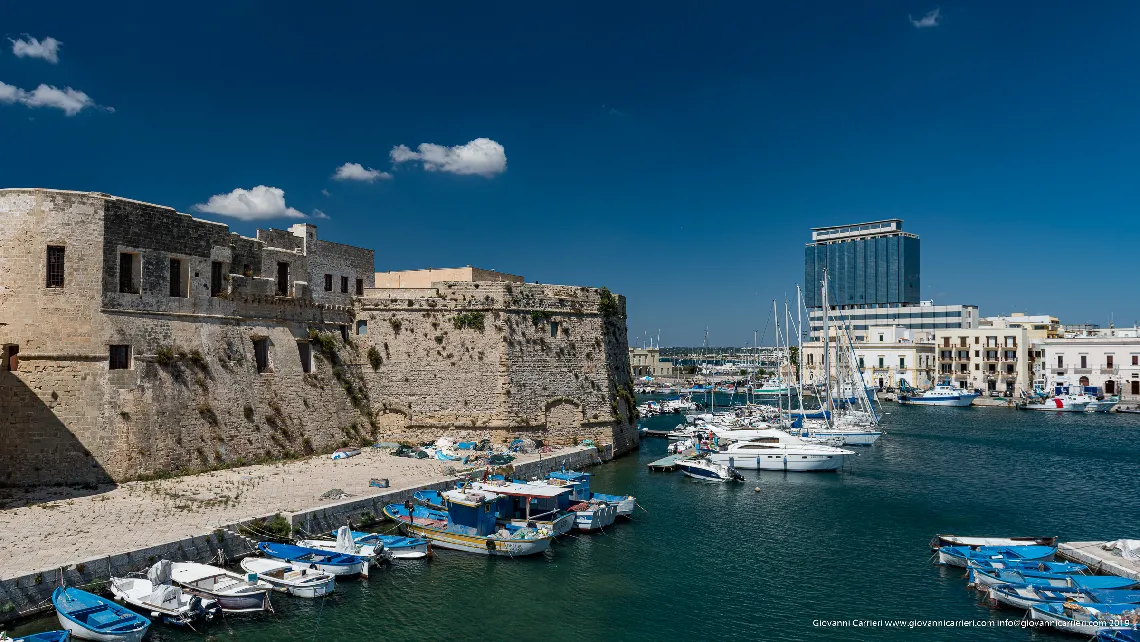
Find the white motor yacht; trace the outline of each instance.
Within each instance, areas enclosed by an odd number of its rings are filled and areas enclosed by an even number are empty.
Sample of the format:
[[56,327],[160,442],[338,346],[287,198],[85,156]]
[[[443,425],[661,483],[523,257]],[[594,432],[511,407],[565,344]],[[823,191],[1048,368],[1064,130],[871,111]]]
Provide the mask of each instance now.
[[828,446],[808,443],[797,437],[772,428],[749,440],[737,442],[718,452],[711,453],[708,457],[711,461],[739,469],[798,471],[828,471],[838,469],[847,457],[855,455],[854,451]]

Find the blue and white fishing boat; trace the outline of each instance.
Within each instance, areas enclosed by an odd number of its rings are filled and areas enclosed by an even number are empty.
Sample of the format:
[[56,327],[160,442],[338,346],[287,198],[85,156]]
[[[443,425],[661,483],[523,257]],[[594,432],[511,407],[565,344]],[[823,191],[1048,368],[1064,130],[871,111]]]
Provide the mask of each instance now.
[[1096,642],[1140,642],[1140,629],[1102,629],[1097,631]]
[[[387,535],[357,531],[350,531],[353,540],[363,546],[371,545],[373,546],[382,545],[385,551],[389,553],[392,559],[419,559],[427,557],[430,553],[430,543],[426,539],[407,537],[399,535]],[[335,536],[335,532],[331,535]]]
[[1044,622],[1060,630],[1087,636],[1097,635],[1104,629],[1135,631],[1138,627],[1137,623],[1140,619],[1140,607],[1132,604],[1104,604],[1066,602],[1062,603],[1046,603],[1033,605],[1029,610],[1029,614],[1032,619]]
[[451,490],[444,494],[447,505],[446,512],[415,505],[410,511],[402,505],[390,504],[384,507],[385,515],[398,523],[405,534],[426,539],[438,547],[486,555],[513,557],[541,553],[549,550],[553,532],[511,525],[498,526],[494,506],[500,497],[492,492]]
[[547,530],[557,535],[563,535],[573,529],[576,523],[576,515],[566,509],[571,503],[570,496],[573,488],[530,484],[520,481],[499,480],[484,482],[470,482],[460,487],[465,490],[490,492],[500,496],[495,507],[497,524],[505,525],[509,524]]
[[1031,545],[1027,546],[984,546],[975,548],[951,546],[943,546],[938,551],[939,563],[952,566],[967,567],[969,560],[987,560],[991,561],[1008,559],[1033,561],[1037,562],[1052,561],[1056,552],[1056,547]]
[[931,389],[923,392],[919,392],[900,381],[902,392],[897,396],[898,403],[905,405],[952,406],[959,407],[970,406],[979,395],[969,391],[951,386],[949,382],[938,384]]
[[145,635],[151,624],[150,620],[105,598],[71,587],[59,587],[54,590],[51,599],[61,625],[75,638],[105,642],[139,642]]
[[172,625],[193,627],[194,623],[202,621],[208,622],[220,617],[222,612],[216,600],[205,598],[184,591],[180,588],[171,584],[173,563],[168,560],[160,560],[148,569],[146,577],[110,577],[110,590],[115,599],[149,613],[151,617]]
[[1140,604],[1140,591],[1125,589],[1078,589],[1010,584],[1003,584],[990,587],[988,595],[991,601],[1022,609],[1028,609],[1035,605],[1043,603],[1071,601],[1104,604]]
[[253,581],[248,581],[246,577],[219,567],[191,562],[173,562],[171,566],[171,576],[174,583],[193,593],[214,599],[225,613],[252,613],[273,610],[269,598],[269,589],[258,585]]
[[986,572],[1007,571],[1030,571],[1055,574],[1085,574],[1089,568],[1083,564],[1068,562],[1039,562],[1027,560],[983,560],[973,559],[968,561],[968,567]]
[[1052,546],[1056,545],[1058,537],[1054,536],[1046,537],[989,537],[961,536],[950,534],[941,534],[933,537],[930,543],[931,550],[937,550],[944,546],[956,546],[970,548],[975,548],[983,546],[1020,546],[1029,545]]
[[546,478],[556,485],[568,485],[574,489],[570,499],[581,501],[599,500],[615,506],[619,517],[630,517],[636,506],[636,498],[630,495],[617,495],[593,492],[590,485],[591,473],[564,470],[556,472],[549,473]]
[[446,502],[442,492],[437,490],[425,489],[413,492],[413,502],[417,505],[423,506],[438,511],[447,511]]
[[980,589],[1004,584],[1077,589],[1124,589],[1136,587],[1140,584],[1133,579],[1114,576],[1087,575],[1052,573],[1024,570],[1026,571],[1008,570],[986,571],[976,567],[970,567],[970,581]]
[[260,581],[278,591],[304,598],[316,598],[332,593],[335,589],[335,576],[325,573],[308,569],[294,569],[291,562],[261,557],[246,557],[241,560],[240,565],[242,569],[257,576]]
[[376,542],[367,544],[362,544],[355,541],[348,526],[343,526],[333,533],[332,539],[302,539],[297,541],[296,545],[302,547],[316,549],[328,552],[352,555],[368,558],[370,566],[387,560],[390,556],[381,543]]
[[31,634],[14,639],[10,638],[5,634],[0,631],[0,642],[68,642],[72,639],[69,631],[63,630],[44,632]]
[[270,542],[261,542],[256,546],[266,557],[292,563],[294,569],[310,569],[336,576],[347,576],[362,575],[366,577],[373,558],[366,556],[328,551],[315,548]]

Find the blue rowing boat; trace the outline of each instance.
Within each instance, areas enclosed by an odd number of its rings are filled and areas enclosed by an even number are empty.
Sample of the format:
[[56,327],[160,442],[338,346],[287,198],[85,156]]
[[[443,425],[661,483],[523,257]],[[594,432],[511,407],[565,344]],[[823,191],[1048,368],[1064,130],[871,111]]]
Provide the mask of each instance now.
[[1127,578],[1109,575],[1105,576],[1053,573],[1024,570],[1005,570],[985,571],[978,567],[971,567],[969,581],[981,588],[1007,584],[1079,589],[1117,589],[1140,588],[1140,582]]
[[140,642],[151,624],[150,620],[104,598],[72,587],[59,587],[54,590],[51,598],[61,625],[75,637],[100,642]]
[[1033,562],[1041,562],[1052,561],[1056,552],[1056,547],[1048,546],[1030,545],[1026,546],[985,546],[973,548],[962,546],[944,546],[938,549],[939,563],[952,566],[967,567],[969,561],[990,561],[1021,560]]
[[348,575],[367,575],[371,561],[369,557],[286,544],[270,542],[261,542],[256,546],[267,557],[291,563],[296,570],[313,569],[333,575],[343,576]]
[[32,634],[14,639],[10,642],[69,642],[71,635],[69,631],[63,630],[52,631]]
[[[373,545],[382,544],[384,550],[390,553],[393,559],[414,559],[423,558],[429,555],[431,551],[429,542],[425,539],[395,535],[388,535],[358,531],[350,531],[351,537],[359,545]],[[329,535],[336,538],[336,530]]]

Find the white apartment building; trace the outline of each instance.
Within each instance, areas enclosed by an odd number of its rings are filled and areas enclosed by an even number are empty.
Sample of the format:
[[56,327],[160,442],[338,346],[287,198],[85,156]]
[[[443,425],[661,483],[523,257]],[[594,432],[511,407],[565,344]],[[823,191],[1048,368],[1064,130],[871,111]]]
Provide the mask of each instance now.
[[[903,326],[870,326],[864,331],[863,340],[856,340],[853,344],[865,385],[881,389],[894,388],[902,378],[913,388],[925,388],[932,385],[937,371],[933,335],[929,332],[915,332]],[[823,382],[824,378],[823,367],[823,342],[813,341],[804,344],[801,360],[805,383]]]
[[989,326],[970,329],[935,330],[935,338],[940,378],[950,378],[955,386],[966,389],[1013,396],[1032,389],[1032,363],[1029,350],[1028,329],[1024,327],[1002,327]]
[[1056,383],[1066,383],[1100,387],[1106,395],[1120,394],[1122,401],[1131,402],[1140,401],[1140,339],[1131,328],[1117,329],[1126,336],[1107,336],[1099,335],[1058,338],[1041,341],[1034,348],[1041,353],[1035,378],[1048,389]]
[[[930,332],[942,329],[977,328],[979,322],[978,307],[973,305],[934,305],[933,301],[925,300],[916,305],[889,306],[873,306],[829,311],[829,324],[847,324],[855,342],[870,341],[869,328],[883,326],[899,326],[917,333]],[[810,309],[808,317],[809,339],[819,341],[822,335],[823,309]]]

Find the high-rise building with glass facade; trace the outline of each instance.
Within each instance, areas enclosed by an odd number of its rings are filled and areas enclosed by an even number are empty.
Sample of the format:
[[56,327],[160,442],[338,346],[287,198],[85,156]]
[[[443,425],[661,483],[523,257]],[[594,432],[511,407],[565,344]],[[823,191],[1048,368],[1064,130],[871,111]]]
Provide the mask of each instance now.
[[810,308],[823,308],[821,285],[825,269],[828,276],[828,302],[832,308],[857,309],[917,305],[919,301],[920,281],[920,248],[918,235],[902,231],[902,219],[890,219],[865,223],[812,229],[812,242],[807,244],[805,252],[805,303]]

